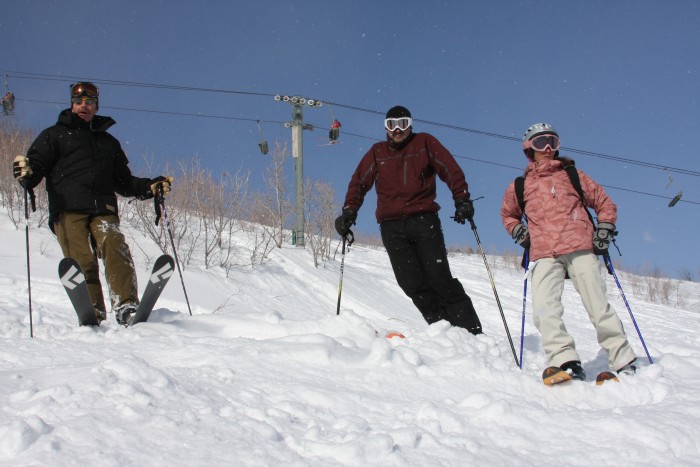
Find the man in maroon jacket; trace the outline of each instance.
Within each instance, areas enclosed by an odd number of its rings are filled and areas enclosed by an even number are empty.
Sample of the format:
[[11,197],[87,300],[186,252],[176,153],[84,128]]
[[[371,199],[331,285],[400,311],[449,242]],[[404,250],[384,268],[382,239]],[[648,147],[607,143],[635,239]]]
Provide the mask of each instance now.
[[474,211],[464,174],[452,155],[435,137],[426,133],[413,133],[411,113],[403,106],[394,106],[387,112],[385,122],[387,141],[374,144],[361,160],[350,181],[341,216],[336,219],[335,228],[342,237],[347,236],[368,191],[376,184],[377,200],[376,218],[379,224],[383,243],[386,249],[399,286],[413,302],[429,324],[443,319],[474,334],[482,334],[481,323],[470,299],[459,280],[452,276],[448,262],[443,233],[437,211],[441,208],[436,202],[436,174],[452,191],[456,209],[454,220],[462,224],[473,217]]

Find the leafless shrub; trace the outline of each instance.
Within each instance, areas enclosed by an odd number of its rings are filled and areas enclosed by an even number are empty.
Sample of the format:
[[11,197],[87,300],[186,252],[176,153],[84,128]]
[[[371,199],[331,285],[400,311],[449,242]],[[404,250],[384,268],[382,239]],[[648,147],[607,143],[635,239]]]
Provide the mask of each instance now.
[[249,246],[249,261],[251,266],[255,266],[263,264],[269,260],[269,256],[276,246],[274,239],[269,230],[263,228],[259,224],[253,223],[245,223],[245,230],[248,234]]
[[275,247],[279,248],[290,239],[290,231],[284,228],[291,211],[291,203],[285,199],[278,200],[274,193],[262,192],[257,192],[249,196],[246,211],[246,219],[251,222],[259,225],[265,232],[273,241]]
[[270,163],[267,168],[263,177],[266,184],[270,191],[259,199],[255,206],[255,214],[256,220],[267,232],[274,240],[276,247],[281,248],[285,240],[285,225],[291,211],[291,204],[286,198],[286,186],[284,172],[284,165],[288,159],[288,155],[286,143],[282,146],[279,142],[275,142],[275,146]]
[[42,239],[40,243],[40,255],[45,256],[50,249],[54,242],[46,239]]
[[[15,180],[11,169],[12,163],[17,155],[26,155],[28,149],[35,137],[34,132],[18,127],[14,121],[5,118],[0,120],[0,168],[0,201],[13,225],[18,228],[25,223],[25,213],[24,188]],[[43,224],[48,217],[48,204],[43,182],[33,190],[36,194],[36,212],[30,211],[30,222],[38,227]]]
[[284,173],[284,166],[288,158],[287,145],[276,142],[269,164],[266,168],[263,178],[267,191],[254,193],[247,197],[245,212],[245,218],[248,222],[243,224],[248,237],[249,245],[249,261],[252,266],[262,264],[269,260],[269,255],[275,247],[280,248],[290,238],[290,233],[285,227],[291,212],[291,204],[286,197],[286,179]]
[[471,246],[467,245],[451,245],[447,247],[448,255],[453,255],[462,254],[469,255],[474,254],[475,250]]
[[354,231],[355,233],[357,244],[374,249],[380,249],[385,248],[380,233],[375,232],[371,233],[364,231]]
[[[118,201],[120,222],[129,224],[132,228],[132,240],[131,245],[139,249],[145,256],[149,263],[152,259],[145,249],[140,247],[140,242],[133,235],[138,234],[153,241],[160,249],[164,253],[168,253],[168,240],[161,221],[157,227],[155,223],[156,215],[156,211],[154,201],[141,201],[134,198],[128,198],[118,197]],[[146,168],[145,173],[133,174],[142,177],[153,178],[155,173],[154,162],[155,156],[151,154],[143,156],[144,164]]]
[[670,304],[673,293],[676,292],[676,303],[683,301],[683,298],[678,295],[679,287],[678,281],[668,278],[660,268],[648,265],[644,265],[640,270],[633,274],[621,273],[631,287],[634,295],[645,300],[655,303]]
[[244,200],[246,196],[249,178],[248,174],[223,172],[220,177],[218,183],[211,182],[207,191],[207,209],[202,211],[208,213],[205,217],[205,235],[204,239],[205,253],[205,265],[210,264],[210,259],[216,261],[220,267],[224,268],[227,274],[235,263],[233,254],[235,245],[234,236],[241,228],[241,224],[235,220],[240,218]]
[[694,275],[692,271],[688,269],[682,269],[679,273],[679,278],[682,280],[692,282],[695,280]]
[[522,265],[524,251],[505,251],[504,254],[504,259],[507,266],[517,271],[523,270]]
[[331,249],[330,251],[331,239],[335,231],[334,225],[335,215],[339,209],[335,200],[335,193],[331,185],[325,182],[318,181],[312,182],[307,180],[304,191],[306,194],[305,200],[306,220],[305,232],[306,238],[306,244],[310,247],[314,262],[314,266],[318,268],[320,265],[330,258]]

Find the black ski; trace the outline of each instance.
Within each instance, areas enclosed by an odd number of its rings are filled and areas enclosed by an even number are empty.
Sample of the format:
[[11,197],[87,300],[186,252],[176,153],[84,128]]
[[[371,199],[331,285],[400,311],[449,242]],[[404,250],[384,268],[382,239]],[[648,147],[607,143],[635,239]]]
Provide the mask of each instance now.
[[174,261],[172,257],[166,254],[159,257],[155,262],[153,269],[137,310],[133,317],[129,321],[127,326],[131,326],[141,322],[147,321],[153,308],[161,293],[174,271]]
[[78,316],[80,326],[98,326],[99,324],[97,320],[84,275],[77,261],[67,256],[60,261],[58,269],[59,277]]

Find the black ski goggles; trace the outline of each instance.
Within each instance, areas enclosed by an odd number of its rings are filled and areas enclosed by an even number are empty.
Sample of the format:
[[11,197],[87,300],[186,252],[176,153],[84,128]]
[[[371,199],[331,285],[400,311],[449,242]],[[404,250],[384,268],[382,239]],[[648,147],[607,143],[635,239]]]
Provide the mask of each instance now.
[[80,82],[71,85],[70,91],[71,95],[71,98],[83,97],[84,96],[95,99],[99,98],[99,91],[97,87],[92,83],[88,82]]

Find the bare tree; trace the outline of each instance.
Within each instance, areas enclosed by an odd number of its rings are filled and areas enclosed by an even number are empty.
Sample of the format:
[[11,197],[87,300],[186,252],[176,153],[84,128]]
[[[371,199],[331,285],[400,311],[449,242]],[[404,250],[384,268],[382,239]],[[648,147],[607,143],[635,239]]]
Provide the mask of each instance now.
[[684,267],[679,273],[679,278],[682,280],[691,282],[694,281],[694,277],[693,272],[689,269],[685,269]]
[[666,304],[670,303],[670,297],[673,287],[670,280],[664,274],[658,266],[650,270],[645,277],[645,281],[647,289],[647,299],[652,302],[660,302]]
[[[148,202],[143,202],[139,200],[119,197],[118,201],[121,222],[126,222],[130,224],[134,231],[155,242],[163,253],[167,253],[169,249],[168,242],[168,238],[162,223],[155,225],[156,215],[156,210],[154,201]],[[155,156],[153,154],[143,155],[144,164],[147,170],[142,176],[151,178],[156,171],[154,165]],[[145,249],[141,248],[137,240],[131,243],[138,248],[146,255]]]
[[[198,157],[194,156],[190,161],[176,161],[174,167],[167,163],[162,172],[174,176],[172,191],[165,199],[168,224],[162,217],[156,226],[156,210],[154,202],[143,202],[120,199],[120,209],[122,221],[129,222],[134,230],[156,243],[162,252],[167,253],[172,251],[173,243],[183,268],[189,264],[199,243],[203,228],[202,210],[206,203],[202,199],[202,195],[208,182],[208,175],[201,165]],[[144,156],[147,177],[155,173],[152,156]],[[174,236],[171,243],[170,239],[170,233]],[[137,247],[139,242],[133,242]],[[168,225],[171,233],[167,232]]]
[[200,240],[203,229],[203,221],[201,215],[202,204],[201,198],[207,176],[206,172],[202,169],[200,159],[195,155],[189,162],[181,161],[176,162],[177,169],[166,167],[165,173],[173,173],[175,178],[173,188],[169,197],[168,215],[174,243],[183,267],[190,264]]
[[240,223],[235,220],[241,217],[242,204],[246,196],[249,177],[248,173],[243,175],[239,172],[233,175],[228,172],[223,172],[218,182],[214,182],[209,173],[208,182],[205,192],[206,209],[202,210],[204,222],[204,238],[205,266],[207,267],[215,261],[228,272],[233,260],[234,236],[237,231],[241,230]]
[[[0,163],[4,169],[0,171],[0,201],[10,220],[17,229],[25,220],[24,204],[24,189],[14,178],[12,170],[8,170],[17,155],[25,155],[35,136],[30,130],[20,128],[10,119],[0,119]],[[42,182],[34,191],[36,195],[36,212],[29,215],[33,224],[40,225],[44,223],[48,217],[48,206],[47,195]]]
[[268,261],[270,253],[275,249],[276,245],[270,232],[264,228],[259,224],[251,222],[252,223],[245,223],[245,229],[248,235],[249,243],[250,247],[249,262],[251,266],[261,265]]
[[255,196],[250,206],[250,220],[259,224],[273,240],[277,248],[281,248],[287,238],[285,226],[291,211],[291,204],[286,197],[286,180],[283,167],[288,159],[287,145],[276,142],[269,165],[266,168],[263,177],[265,184],[269,189],[266,193]]
[[262,264],[268,260],[270,254],[275,247],[280,249],[289,237],[289,231],[285,229],[291,210],[291,204],[286,197],[286,180],[284,172],[284,165],[288,159],[287,145],[276,142],[269,165],[266,168],[263,178],[267,191],[255,193],[248,198],[246,219],[251,222],[244,224],[244,228],[248,235],[250,251],[249,260],[252,266]]
[[334,224],[335,214],[339,208],[335,199],[335,192],[330,184],[320,181],[311,182],[307,180],[304,191],[306,194],[305,204],[306,216],[306,224],[305,228],[306,242],[312,252],[315,268],[330,258],[331,250],[331,240],[334,233]]

